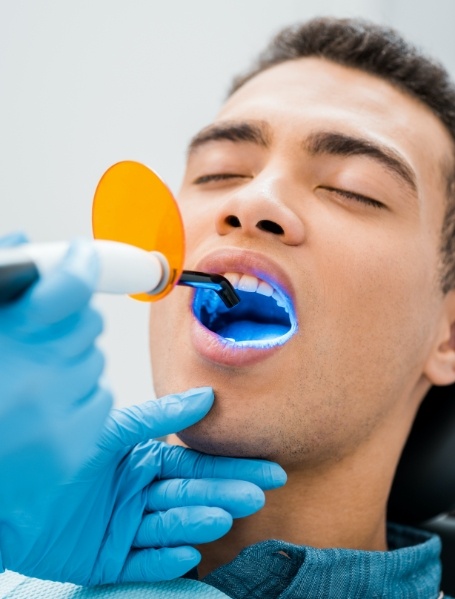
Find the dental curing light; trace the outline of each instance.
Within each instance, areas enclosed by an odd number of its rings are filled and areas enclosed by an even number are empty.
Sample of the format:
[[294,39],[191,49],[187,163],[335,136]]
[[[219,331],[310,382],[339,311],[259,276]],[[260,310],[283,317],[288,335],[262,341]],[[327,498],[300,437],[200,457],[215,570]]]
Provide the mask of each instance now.
[[[220,275],[216,275],[182,270],[184,254],[184,236],[183,225],[177,205],[169,189],[155,173],[140,163],[127,161],[113,165],[102,177],[95,192],[92,216],[94,237],[93,246],[98,256],[101,271],[96,290],[101,292],[127,294],[141,301],[152,301],[164,297],[178,284],[213,289],[229,309],[240,301],[229,281]],[[62,259],[68,249],[68,243],[64,242],[25,244],[0,250],[0,303],[8,303],[18,298],[41,276],[53,269]]]
[[229,281],[222,275],[205,273],[196,271],[184,270],[177,284],[198,288],[211,289],[217,293],[227,308],[233,308],[240,302],[240,298]]
[[213,289],[219,296],[227,307],[234,307],[240,300],[230,282],[222,276],[183,270],[184,250],[184,232],[182,219],[176,202],[171,192],[159,176],[143,164],[133,161],[123,161],[111,166],[102,177],[95,192],[92,211],[93,236],[98,239],[107,239],[125,243],[160,254],[169,266],[167,283],[157,292],[152,294],[149,292],[130,295],[141,301],[154,301],[166,296],[176,284]]
[[[91,242],[99,260],[100,268],[100,276],[95,289],[100,292],[123,294],[129,294],[141,292],[147,289],[149,294],[159,294],[168,283],[169,275],[169,266],[163,256],[157,252],[147,252],[139,248],[122,243],[103,240],[96,240]],[[55,268],[65,255],[69,247],[69,242],[50,242],[25,244],[10,248],[0,249],[0,303],[7,303],[13,301],[25,292],[35,281]]]

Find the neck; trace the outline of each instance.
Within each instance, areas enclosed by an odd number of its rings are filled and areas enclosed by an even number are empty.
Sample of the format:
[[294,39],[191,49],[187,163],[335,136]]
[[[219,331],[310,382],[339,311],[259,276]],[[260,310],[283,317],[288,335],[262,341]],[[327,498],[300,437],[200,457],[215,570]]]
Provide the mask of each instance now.
[[[298,545],[307,545],[319,548],[345,548],[376,551],[387,551],[386,526],[386,511],[388,496],[399,457],[414,416],[415,408],[409,408],[390,419],[353,452],[345,456],[317,466],[299,463],[290,465],[281,463],[288,475],[287,484],[283,487],[266,493],[266,506],[251,517],[235,520],[231,532],[215,542],[197,546],[203,558],[198,568],[201,579],[216,568],[233,560],[245,547],[265,540],[276,539]],[[178,437],[172,436],[168,441],[182,444]]]
[[307,473],[297,468],[287,468],[288,481],[284,488],[266,492],[266,506],[257,513],[247,518],[235,520],[231,531],[224,537],[212,543],[199,546],[202,556],[199,571],[201,578],[218,567],[234,559],[244,547],[269,539],[279,539],[297,545],[308,545],[321,548],[328,547],[339,547],[369,550],[386,550],[385,513],[388,488],[363,483],[361,478],[354,477],[348,478],[340,476],[340,463],[336,472]]
[[300,465],[284,466],[288,475],[288,483],[283,487],[266,493],[266,506],[251,517],[235,520],[230,532],[218,541],[198,547],[202,555],[199,573],[201,578],[218,567],[233,560],[244,547],[269,539],[278,539],[297,545],[307,545],[320,548],[338,547],[377,551],[387,550],[386,529],[386,511],[387,501],[396,466],[407,431],[389,431],[381,430],[375,438],[371,438],[354,453],[332,463],[313,468]]

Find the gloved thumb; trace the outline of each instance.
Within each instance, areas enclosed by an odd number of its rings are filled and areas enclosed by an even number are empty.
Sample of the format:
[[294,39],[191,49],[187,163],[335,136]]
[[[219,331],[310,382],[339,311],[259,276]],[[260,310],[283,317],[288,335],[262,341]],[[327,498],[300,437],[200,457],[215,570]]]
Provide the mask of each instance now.
[[56,323],[83,309],[91,299],[99,275],[100,267],[98,257],[91,242],[82,238],[71,243],[66,254],[58,266],[41,279],[18,301],[12,305],[11,310],[12,315],[21,313],[26,316],[27,327],[31,330]]
[[14,232],[0,237],[0,248],[14,247],[23,243],[27,243],[28,239],[24,233],[20,232]]
[[112,451],[116,451],[145,441],[172,433],[178,432],[194,424],[203,418],[209,412],[214,400],[214,395],[211,387],[201,387],[192,389],[180,394],[174,394],[127,408],[112,410],[111,414],[108,419],[101,444]]

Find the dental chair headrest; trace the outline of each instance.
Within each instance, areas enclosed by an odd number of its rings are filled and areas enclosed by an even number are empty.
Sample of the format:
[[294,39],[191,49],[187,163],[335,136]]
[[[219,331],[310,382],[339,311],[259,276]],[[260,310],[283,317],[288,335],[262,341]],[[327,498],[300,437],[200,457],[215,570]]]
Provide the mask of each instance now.
[[446,512],[453,510],[455,506],[455,384],[444,387],[433,387],[423,401],[418,413],[398,466],[388,505],[388,517],[389,521],[411,524],[418,524]]

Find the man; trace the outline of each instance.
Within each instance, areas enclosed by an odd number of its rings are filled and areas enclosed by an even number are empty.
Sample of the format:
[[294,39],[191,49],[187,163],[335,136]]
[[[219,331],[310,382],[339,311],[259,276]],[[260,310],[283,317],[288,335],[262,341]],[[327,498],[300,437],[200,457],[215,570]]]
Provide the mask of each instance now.
[[319,19],[280,33],[247,75],[238,79],[215,121],[192,139],[179,199],[187,233],[187,268],[223,273],[241,290],[242,303],[228,315],[203,291],[174,294],[152,307],[150,337],[156,392],[161,395],[204,384],[215,389],[215,406],[204,420],[181,432],[173,441],[210,454],[265,458],[280,463],[288,473],[288,485],[268,493],[265,509],[249,518],[237,521],[226,537],[200,548],[203,557],[198,576],[234,598],[437,597],[439,589],[438,541],[435,537],[400,527],[385,528],[386,503],[397,463],[420,403],[432,385],[447,385],[455,382],[455,90],[445,71],[388,29],[358,20]]
[[[179,200],[187,230],[187,267],[226,274],[239,289],[243,302],[227,314],[209,292],[179,292],[152,306],[151,348],[157,396],[207,384],[215,389],[215,404],[203,420],[181,432],[174,441],[204,452],[226,456],[259,457],[277,461],[287,470],[288,484],[267,494],[267,504],[258,514],[237,521],[223,539],[198,547],[203,556],[198,577],[234,598],[300,598],[437,597],[439,593],[439,540],[428,534],[397,526],[385,529],[387,499],[395,468],[419,405],[431,386],[455,382],[454,153],[455,125],[455,91],[441,68],[422,57],[391,30],[354,20],[320,19],[282,33],[247,76],[239,80],[214,123],[193,138]],[[172,480],[165,489],[181,484]]]

